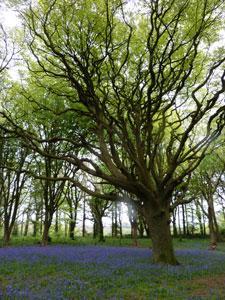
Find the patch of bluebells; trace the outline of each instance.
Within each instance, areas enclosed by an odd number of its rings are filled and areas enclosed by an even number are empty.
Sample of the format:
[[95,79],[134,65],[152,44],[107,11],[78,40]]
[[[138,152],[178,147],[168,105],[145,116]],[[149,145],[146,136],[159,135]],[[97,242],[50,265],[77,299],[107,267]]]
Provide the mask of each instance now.
[[34,246],[27,247],[0,248],[0,299],[72,299],[126,299],[130,298],[139,299],[137,295],[141,295],[140,299],[166,299],[184,299],[184,289],[182,289],[182,280],[187,280],[199,275],[205,275],[213,273],[222,273],[225,267],[225,253],[200,250],[178,250],[176,254],[181,264],[180,266],[164,266],[151,263],[151,250],[142,248],[93,246],[50,246],[46,247]]

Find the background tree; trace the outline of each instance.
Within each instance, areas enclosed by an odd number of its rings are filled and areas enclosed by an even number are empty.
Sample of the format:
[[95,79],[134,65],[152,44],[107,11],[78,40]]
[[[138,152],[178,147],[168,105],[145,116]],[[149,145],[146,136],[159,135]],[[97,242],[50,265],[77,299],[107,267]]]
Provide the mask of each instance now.
[[[221,237],[215,210],[215,199],[217,196],[217,192],[222,181],[222,177],[224,176],[225,167],[225,163],[223,159],[222,160],[223,155],[220,149],[217,149],[217,151],[209,156],[205,159],[194,173],[195,177],[192,179],[196,193],[198,197],[198,204],[201,208],[203,212],[206,216],[208,220],[210,236],[211,244],[215,244],[222,239]],[[207,209],[205,209],[201,200],[201,199],[205,200],[207,204]]]
[[67,183],[67,185],[65,191],[65,200],[68,206],[69,210],[69,235],[70,239],[74,240],[75,236],[75,230],[77,223],[77,219],[78,207],[81,201],[84,197],[84,193],[77,188],[77,187],[70,183]]
[[28,177],[25,171],[29,168],[31,157],[28,157],[29,153],[29,150],[25,148],[21,148],[21,145],[17,144],[20,143],[11,137],[6,137],[5,135],[3,143],[2,141],[0,168],[0,186],[2,206],[1,208],[2,212],[4,229],[3,243],[8,246],[11,234],[13,230],[14,225],[16,221],[19,207],[21,203],[21,197]]
[[91,209],[91,213],[93,217],[94,222],[93,227],[93,237],[98,239],[99,242],[103,242],[105,241],[104,236],[104,230],[103,221],[103,217],[106,216],[106,211],[110,208],[111,204],[111,202],[109,201],[96,198],[92,197],[89,201],[89,205]]

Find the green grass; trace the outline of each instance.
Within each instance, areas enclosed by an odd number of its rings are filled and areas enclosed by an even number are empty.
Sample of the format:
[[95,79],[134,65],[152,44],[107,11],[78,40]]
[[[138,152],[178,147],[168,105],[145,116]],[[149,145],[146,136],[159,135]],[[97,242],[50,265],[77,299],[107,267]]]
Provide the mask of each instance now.
[[[50,244],[55,245],[61,244],[68,245],[100,245],[125,247],[129,246],[133,247],[133,243],[132,239],[128,237],[120,238],[115,238],[108,236],[105,237],[105,242],[99,243],[97,239],[93,239],[92,236],[88,236],[84,237],[78,236],[73,240],[66,237],[61,237],[52,235],[52,240]],[[173,239],[174,247],[176,249],[197,249],[208,250],[210,242],[209,239],[202,239],[196,238],[192,239],[188,238],[184,238],[180,239],[176,238],[177,239]],[[36,237],[28,236],[24,237],[23,235],[18,237],[12,237],[10,244],[10,246],[25,246],[36,245],[40,242],[41,238],[40,236]],[[151,248],[151,241],[147,237],[142,239],[138,239],[138,247]],[[225,251],[225,243],[219,243],[217,247],[217,251]],[[3,246],[1,241],[0,246]]]

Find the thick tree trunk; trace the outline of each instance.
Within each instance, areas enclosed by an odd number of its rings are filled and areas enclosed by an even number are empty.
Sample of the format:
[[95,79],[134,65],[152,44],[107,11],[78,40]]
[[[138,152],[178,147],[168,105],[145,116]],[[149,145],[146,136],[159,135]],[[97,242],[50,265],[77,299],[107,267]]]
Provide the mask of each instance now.
[[213,211],[212,207],[209,206],[208,209],[208,221],[209,227],[210,239],[210,243],[212,244],[216,244],[221,240],[220,235],[217,224],[215,224],[214,214],[213,216],[214,210]]
[[44,223],[44,228],[42,238],[42,246],[44,246],[48,245],[49,239],[49,231],[51,224],[51,223],[52,222],[48,221]]
[[97,220],[97,217],[94,221],[93,232],[93,238],[98,238],[99,243],[100,242],[104,242],[105,241],[104,236],[104,229],[102,219],[103,218],[99,216]]
[[138,246],[137,233],[138,229],[138,225],[136,220],[135,219],[132,223],[131,221],[131,236],[133,240],[133,245],[137,247]]
[[10,241],[11,236],[11,232],[10,227],[6,226],[4,228],[3,244],[4,246],[8,246]]
[[160,263],[173,265],[177,265],[179,264],[175,256],[173,247],[172,238],[170,230],[170,220],[169,205],[165,208],[154,207],[147,205],[145,207],[145,213],[146,219],[148,218],[151,237],[152,242],[153,258],[154,263]]
[[98,223],[98,227],[99,235],[98,233],[99,241],[100,242],[104,242],[105,241],[104,236],[104,229],[103,225],[102,218],[100,218]]
[[11,223],[10,221],[10,217],[6,215],[5,214],[4,223],[4,229],[3,240],[3,244],[4,246],[8,246],[11,238],[11,234],[14,226],[14,220],[11,220]]
[[51,226],[53,214],[49,215],[48,212],[45,216],[44,227],[42,238],[42,243],[41,241],[42,246],[44,246],[48,245],[48,243],[50,239],[49,234],[49,230]]
[[209,226],[210,236],[210,240],[211,244],[215,244],[220,241],[221,241],[221,236],[219,230],[218,224],[217,221],[214,207],[213,198],[209,199],[208,200],[208,218]]

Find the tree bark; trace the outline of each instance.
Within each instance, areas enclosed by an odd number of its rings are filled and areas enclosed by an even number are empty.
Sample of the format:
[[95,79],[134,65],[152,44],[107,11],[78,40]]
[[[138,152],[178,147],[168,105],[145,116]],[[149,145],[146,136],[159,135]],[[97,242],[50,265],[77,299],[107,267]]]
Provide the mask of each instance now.
[[29,224],[29,217],[27,213],[27,216],[25,224],[24,232],[24,236],[25,238],[28,234]]
[[86,219],[86,200],[84,197],[83,206],[83,213],[82,228],[82,237],[85,237],[86,233],[86,223],[85,225]]
[[51,220],[47,220],[49,221],[45,221],[44,224],[44,228],[42,238],[42,246],[47,246],[49,241],[49,231],[51,224]]
[[8,246],[10,241],[11,233],[12,229],[9,225],[8,227],[5,223],[4,229],[3,242],[4,247],[5,246]]
[[131,222],[131,236],[133,240],[133,245],[137,247],[138,245],[137,235],[138,227],[137,220],[135,220]]
[[182,204],[182,214],[183,228],[183,236],[186,236],[186,226],[185,213],[184,204]]
[[144,236],[144,227],[142,219],[139,217],[138,230],[138,234],[140,238],[143,238]]
[[69,225],[69,236],[71,240],[74,240],[75,238],[74,232],[76,223],[74,220],[70,220]]
[[185,212],[186,226],[186,235],[189,236],[190,236],[189,225],[188,214],[187,205],[183,206],[185,207]]
[[105,241],[104,236],[104,229],[102,220],[102,216],[98,216],[96,215],[94,220],[93,231],[93,238],[98,238],[99,243],[100,242],[104,242]]
[[215,244],[220,241],[221,241],[221,237],[220,235],[218,226],[216,218],[215,213],[213,202],[213,199],[210,199],[208,202],[208,220],[209,224],[210,242],[211,244]]
[[13,218],[10,223],[10,219],[9,215],[6,215],[5,213],[4,223],[4,227],[3,244],[4,246],[8,246],[10,241],[11,237],[12,230],[14,226],[15,220],[14,218]]
[[104,229],[103,225],[102,218],[99,218],[98,223],[97,221],[98,233],[98,238],[99,242],[103,242],[105,241],[104,236]]
[[4,230],[3,242],[4,246],[8,246],[10,241],[11,232],[8,230]]
[[36,237],[37,233],[37,222],[35,219],[33,222],[33,232],[32,236],[35,237]]
[[164,264],[177,265],[179,264],[175,256],[173,247],[172,238],[170,230],[170,218],[169,205],[162,207],[154,207],[149,205],[145,205],[144,211],[146,219],[148,218],[149,225],[152,243],[153,257],[154,263],[160,263]]
[[57,207],[55,217],[55,234],[58,234],[59,230],[59,212]]
[[42,238],[42,246],[44,246],[48,245],[49,239],[50,241],[49,234],[49,230],[51,226],[52,222],[53,215],[54,213],[53,211],[51,212],[46,211],[45,213],[44,228]]
[[178,233],[176,223],[176,208],[172,213],[172,217],[173,231],[173,236],[176,237],[178,236]]

